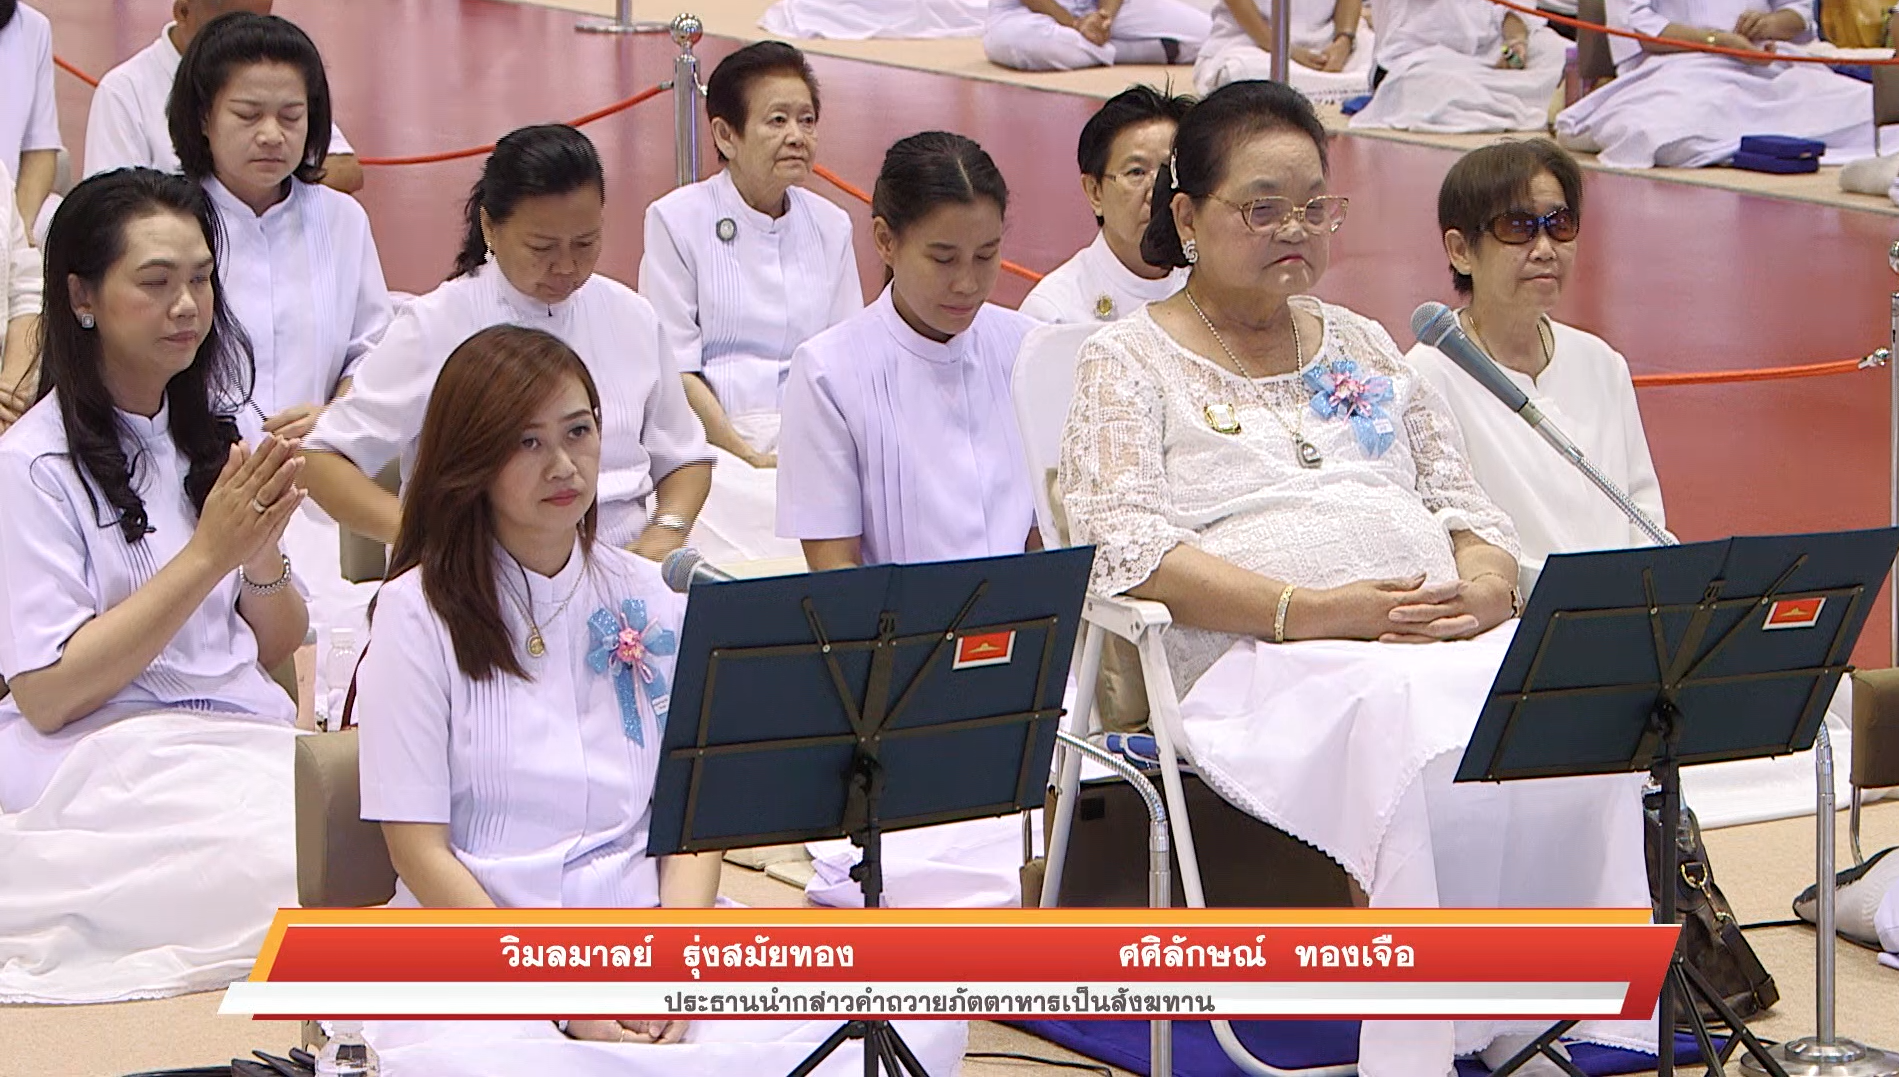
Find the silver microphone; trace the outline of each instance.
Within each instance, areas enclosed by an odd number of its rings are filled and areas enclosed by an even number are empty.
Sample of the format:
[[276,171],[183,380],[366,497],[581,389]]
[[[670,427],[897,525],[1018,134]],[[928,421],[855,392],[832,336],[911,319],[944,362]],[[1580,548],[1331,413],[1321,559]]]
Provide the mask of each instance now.
[[661,563],[661,574],[666,585],[675,592],[686,593],[695,585],[734,581],[734,576],[707,562],[697,550],[691,547],[683,547],[668,554]]
[[1644,513],[1622,489],[1603,474],[1569,438],[1540,411],[1528,397],[1462,329],[1456,313],[1440,302],[1425,302],[1413,312],[1411,327],[1421,343],[1434,347],[1532,427],[1549,444],[1588,478],[1639,528],[1658,545],[1669,546],[1678,542]]

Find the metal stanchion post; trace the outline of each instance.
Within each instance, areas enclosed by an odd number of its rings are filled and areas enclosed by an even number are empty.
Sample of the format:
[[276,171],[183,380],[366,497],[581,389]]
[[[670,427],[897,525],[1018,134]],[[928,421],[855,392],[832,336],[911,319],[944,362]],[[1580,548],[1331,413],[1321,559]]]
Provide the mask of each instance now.
[[581,32],[613,34],[665,33],[669,28],[667,23],[655,21],[635,21],[631,14],[631,0],[618,0],[614,18],[588,18],[577,21],[576,30]]
[[[1836,829],[1834,766],[1829,734],[1824,723],[1819,726],[1815,747],[1817,800],[1816,805],[1816,879],[1817,883],[1816,946],[1816,1033],[1813,1037],[1793,1039],[1772,1048],[1769,1053],[1790,1076],[1899,1076],[1899,1056],[1835,1036],[1836,955],[1835,833]],[[1743,1071],[1752,1075],[1766,1074],[1762,1064],[1750,1053],[1742,1061]]]
[[700,18],[691,14],[680,14],[671,22],[670,29],[672,39],[681,51],[675,60],[674,75],[670,85],[674,95],[675,127],[676,186],[682,187],[697,182],[700,159],[699,144],[699,111],[704,89],[698,76],[698,59],[692,50],[704,35]]
[[1274,0],[1271,13],[1273,42],[1271,52],[1270,76],[1273,82],[1289,83],[1291,42],[1290,29],[1290,0]]

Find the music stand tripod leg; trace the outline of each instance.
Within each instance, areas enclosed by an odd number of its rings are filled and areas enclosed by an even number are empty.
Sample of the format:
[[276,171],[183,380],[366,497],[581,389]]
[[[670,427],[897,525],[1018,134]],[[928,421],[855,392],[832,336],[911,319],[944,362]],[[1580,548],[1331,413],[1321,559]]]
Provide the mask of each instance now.
[[1524,1047],[1493,1072],[1492,1076],[1507,1076],[1512,1075],[1539,1054],[1546,1056],[1568,1075],[1577,1076],[1587,1075],[1563,1055],[1554,1050],[1556,1041],[1578,1024],[1578,1020],[1565,1020],[1554,1025],[1542,1033],[1533,1041]]
[[788,1075],[793,1076],[808,1076],[818,1064],[824,1060],[848,1039],[861,1034],[864,1021],[848,1021],[837,1028],[809,1055]]

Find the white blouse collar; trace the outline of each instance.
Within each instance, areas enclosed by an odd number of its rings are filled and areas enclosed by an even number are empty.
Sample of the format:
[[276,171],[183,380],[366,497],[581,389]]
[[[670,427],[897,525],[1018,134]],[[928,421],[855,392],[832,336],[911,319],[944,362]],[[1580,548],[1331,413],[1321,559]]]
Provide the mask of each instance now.
[[871,308],[893,340],[904,350],[930,362],[947,364],[959,362],[967,351],[968,331],[955,335],[948,342],[937,342],[920,334],[909,325],[895,308],[893,296],[894,284],[887,285]]
[[161,404],[159,411],[152,417],[147,417],[121,409],[115,410],[119,418],[141,443],[150,444],[169,441],[169,402],[168,397]]
[[265,220],[288,212],[290,205],[298,196],[297,186],[299,182],[293,177],[287,179],[288,189],[286,195],[259,215],[247,204],[233,193],[213,175],[205,178],[203,186],[215,204],[242,220]]
[[1178,283],[1172,273],[1157,279],[1144,278],[1128,269],[1108,244],[1104,232],[1099,232],[1088,250],[1113,285],[1132,295],[1149,300],[1165,299],[1178,290]]
[[567,299],[551,305],[528,295],[515,288],[489,253],[476,278],[489,281],[503,305],[516,316],[532,325],[552,319],[567,312],[587,285],[585,281]]
[[738,190],[727,167],[715,175],[711,181],[717,194],[715,204],[722,217],[733,217],[739,225],[768,234],[776,232],[789,213],[791,189],[787,190],[787,214],[775,218],[752,207]]
[[524,580],[535,609],[535,618],[549,622],[556,607],[574,595],[588,564],[577,535],[567,563],[551,579],[525,567],[497,543],[497,573],[507,576],[499,590],[504,597],[511,591],[518,594]]

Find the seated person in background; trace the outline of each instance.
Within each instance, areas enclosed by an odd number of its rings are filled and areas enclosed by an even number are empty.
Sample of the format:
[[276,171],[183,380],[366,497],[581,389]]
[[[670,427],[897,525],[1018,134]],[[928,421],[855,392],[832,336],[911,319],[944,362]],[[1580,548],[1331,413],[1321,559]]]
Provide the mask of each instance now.
[[[1759,62],[1621,38],[1610,39],[1618,77],[1561,112],[1556,119],[1557,137],[1570,150],[1599,151],[1601,164],[1613,168],[1698,167],[1723,163],[1733,157],[1744,135],[1778,134],[1818,140],[1828,144],[1827,162],[1847,161],[1873,154],[1871,85],[1834,72],[1820,64]],[[1771,51],[1775,42],[1805,42],[1814,38],[1809,0],[1608,0],[1609,25],[1653,36],[1731,49]]]
[[62,146],[56,109],[50,22],[42,13],[15,0],[0,0],[0,166],[14,178],[13,199],[30,238],[43,236],[58,199],[49,199],[56,181],[57,162]]
[[1147,223],[1155,174],[1170,154],[1177,122],[1192,102],[1188,97],[1170,97],[1148,86],[1133,86],[1110,99],[1082,128],[1077,151],[1082,190],[1101,229],[1092,243],[1044,277],[1021,303],[1020,312],[1047,323],[1101,323],[1123,317],[1145,304],[1174,294],[1184,279],[1184,272],[1147,264],[1140,256],[1140,242]]
[[713,447],[722,452],[713,472],[713,487],[694,538],[711,560],[798,554],[774,536],[775,475],[751,473],[776,469],[781,399],[791,354],[805,340],[864,308],[849,214],[805,188],[817,148],[818,84],[802,53],[782,42],[760,42],[739,49],[720,62],[707,83],[706,105],[723,170],[706,180],[672,191],[648,206],[639,291],[652,305],[683,376],[685,392]]
[[255,442],[239,442],[248,361],[241,332],[219,300],[215,217],[201,188],[185,179],[146,170],[122,170],[78,184],[57,211],[48,238],[42,397],[0,441],[0,669],[11,690],[0,707],[0,858],[15,868],[0,915],[0,999],[99,1000],[182,992],[243,977],[277,906],[294,902],[290,769],[296,705],[265,671],[287,661],[305,637],[306,610],[277,541],[302,498],[296,444],[248,429]]
[[[87,176],[126,166],[142,166],[168,172],[179,171],[181,161],[174,147],[166,111],[176,72],[191,38],[216,17],[234,10],[270,15],[273,0],[172,0],[172,20],[153,43],[105,74],[94,92],[87,121],[84,167]],[[350,194],[363,187],[363,169],[339,129],[333,123],[322,184]]]
[[655,560],[682,545],[710,487],[711,455],[651,305],[630,288],[596,273],[604,228],[605,176],[596,150],[584,134],[564,124],[518,128],[498,141],[468,199],[464,242],[449,281],[406,305],[356,371],[349,390],[324,410],[308,441],[308,485],[316,501],[343,526],[386,543],[395,541],[402,504],[372,478],[398,457],[405,474],[414,467],[414,450],[432,388],[447,356],[463,341],[485,327],[508,322],[549,331],[573,348],[587,364],[603,396],[600,538]]
[[[1314,100],[1336,103],[1369,92],[1374,40],[1369,24],[1361,20],[1362,0],[1293,0],[1289,75],[1292,85]],[[1270,24],[1271,0],[1217,0],[1212,11],[1212,31],[1194,70],[1195,90],[1204,95],[1231,81],[1271,78],[1273,30]]]
[[[1452,415],[1377,323],[1308,295],[1324,273],[1347,204],[1327,190],[1326,133],[1305,97],[1278,82],[1235,82],[1202,99],[1180,124],[1172,168],[1160,174],[1145,252],[1150,261],[1192,267],[1183,292],[1100,330],[1082,347],[1059,476],[1074,543],[1097,545],[1093,589],[1167,603],[1174,622],[1163,638],[1183,710],[1179,744],[1209,785],[1230,802],[1331,854],[1376,906],[1639,906],[1647,903],[1638,776],[1453,786],[1451,777],[1508,643],[1517,594],[1516,537],[1507,517],[1483,494],[1456,448]],[[1362,1074],[1448,1075],[1454,1052],[1514,1050],[1535,1023],[1367,1022],[1361,1028]],[[1638,1023],[1616,1037],[1645,1038]]]
[[[1455,288],[1469,303],[1460,313],[1461,325],[1554,424],[1568,435],[1605,475],[1623,489],[1659,525],[1665,525],[1663,502],[1626,361],[1599,337],[1550,319],[1575,260],[1582,213],[1583,176],[1574,158],[1546,138],[1487,146],[1467,154],[1452,167],[1439,190],[1438,216]],[[1458,442],[1483,490],[1511,517],[1521,540],[1520,591],[1527,597],[1547,557],[1553,553],[1645,546],[1652,542],[1607,497],[1518,417],[1438,350],[1420,342],[1405,358],[1441,392],[1458,422]]]
[[322,59],[305,32],[283,18],[234,11],[209,23],[187,48],[170,102],[170,125],[185,176],[203,185],[220,217],[228,304],[253,346],[256,368],[250,405],[267,430],[284,438],[301,439],[390,321],[391,306],[366,212],[354,199],[318,185],[325,173],[331,108]]
[[0,165],[0,432],[4,432],[30,408],[37,395],[40,315],[42,287],[42,262],[39,251],[30,245],[22,217],[12,198],[12,179]]
[[1350,121],[1354,128],[1387,128],[1440,133],[1546,130],[1550,103],[1563,74],[1568,44],[1539,18],[1507,10],[1485,0],[1378,0],[1375,64],[1384,74],[1374,77],[1373,100]]
[[1210,30],[1208,14],[1179,0],[991,0],[983,37],[984,53],[992,63],[1018,70],[1069,70],[1118,64],[1193,64]]
[[928,131],[899,141],[888,150],[873,193],[873,236],[891,281],[871,307],[806,342],[794,354],[785,398],[776,505],[779,535],[800,540],[812,571],[870,564],[920,562],[1020,553],[1040,541],[1034,530],[1033,497],[1011,400],[1010,376],[1022,338],[1035,324],[1030,317],[987,303],[998,274],[1008,187],[988,154],[966,136]]
[[[596,544],[602,403],[589,369],[571,348],[546,331],[503,325],[481,330],[449,355],[427,405],[401,527],[356,684],[364,818],[381,822],[399,882],[394,907],[710,907],[718,893],[720,852],[651,858],[646,854],[654,791],[686,598],[666,588],[653,564],[608,544]],[[368,1025],[368,1037],[412,1074],[465,1071],[437,1055],[467,1051],[464,1044],[514,1035],[517,1053],[561,1054],[564,1041],[550,1023],[393,1022]],[[796,1064],[824,1024],[699,1024],[698,1038],[786,1039],[751,1051]],[[688,1022],[593,1019],[561,1025],[569,1039],[650,1044],[680,1042]],[[661,1074],[692,1072],[690,1051],[659,1058]],[[477,1070],[512,1073],[505,1050]]]

